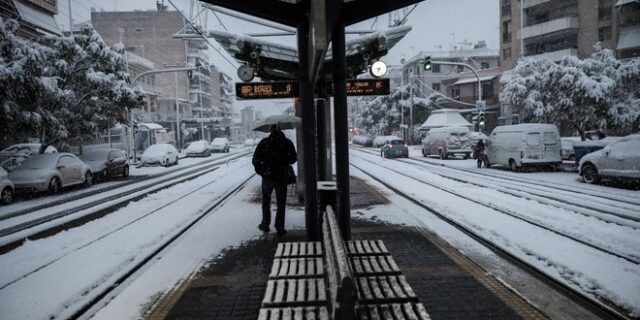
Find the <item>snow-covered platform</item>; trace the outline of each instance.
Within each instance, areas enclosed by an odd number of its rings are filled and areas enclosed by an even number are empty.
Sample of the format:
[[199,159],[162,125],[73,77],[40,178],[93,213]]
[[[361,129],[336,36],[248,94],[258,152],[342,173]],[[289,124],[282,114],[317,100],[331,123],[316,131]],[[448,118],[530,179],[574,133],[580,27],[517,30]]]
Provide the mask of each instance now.
[[[353,210],[352,231],[354,239],[382,239],[420,300],[434,319],[450,318],[505,319],[523,318],[532,319],[542,319],[546,316],[485,269],[432,232],[404,223],[406,218],[388,219],[388,215],[396,214],[401,218],[407,208],[394,203],[394,197],[388,197],[388,190],[380,190],[360,179],[354,178],[351,184],[352,200],[355,204]],[[290,230],[285,237],[276,237],[273,232],[245,242],[240,246],[227,248],[219,255],[211,258],[205,266],[161,296],[145,314],[145,319],[181,318],[224,319],[256,319],[263,298],[275,251],[279,241],[304,241],[304,229]],[[286,219],[299,219],[302,214],[294,192],[290,188],[289,205]],[[244,199],[258,209],[259,189],[255,189]],[[256,219],[260,213],[256,209]]]

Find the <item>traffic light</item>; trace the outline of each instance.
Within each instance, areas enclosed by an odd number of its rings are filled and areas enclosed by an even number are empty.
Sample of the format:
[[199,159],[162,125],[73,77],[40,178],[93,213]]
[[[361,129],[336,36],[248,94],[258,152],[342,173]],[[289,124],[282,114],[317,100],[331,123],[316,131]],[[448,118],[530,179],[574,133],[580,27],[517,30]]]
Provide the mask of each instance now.
[[429,71],[433,70],[432,69],[431,57],[430,56],[426,56],[424,60],[424,70]]
[[480,129],[484,128],[485,124],[485,115],[482,113],[481,112],[478,116],[478,125]]

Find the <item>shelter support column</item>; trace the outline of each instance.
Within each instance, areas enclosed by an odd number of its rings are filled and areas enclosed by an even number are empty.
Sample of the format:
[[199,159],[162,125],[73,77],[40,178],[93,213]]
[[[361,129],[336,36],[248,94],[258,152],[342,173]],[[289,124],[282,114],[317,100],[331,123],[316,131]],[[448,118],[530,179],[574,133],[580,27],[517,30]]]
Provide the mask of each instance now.
[[337,197],[337,212],[339,227],[345,240],[351,239],[350,218],[349,156],[348,141],[348,117],[347,104],[346,81],[346,64],[345,41],[345,25],[344,20],[340,17],[332,37],[333,74],[334,86],[334,112],[336,167]]
[[303,166],[304,170],[305,192],[304,200],[305,206],[305,216],[306,234],[307,240],[312,241],[319,240],[319,223],[317,193],[317,178],[316,169],[317,163],[316,126],[316,113],[313,92],[314,84],[310,83],[308,75],[308,65],[309,61],[308,42],[309,25],[308,22],[302,22],[297,29],[297,37],[299,56],[299,76],[302,123],[302,138],[304,147]]

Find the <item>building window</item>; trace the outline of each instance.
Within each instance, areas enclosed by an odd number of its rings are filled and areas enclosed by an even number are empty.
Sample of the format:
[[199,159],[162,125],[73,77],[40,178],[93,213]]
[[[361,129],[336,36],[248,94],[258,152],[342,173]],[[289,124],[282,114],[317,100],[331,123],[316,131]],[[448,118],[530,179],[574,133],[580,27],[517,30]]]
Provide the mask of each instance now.
[[450,96],[455,99],[459,99],[460,97],[460,87],[458,86],[453,86],[451,89],[451,91]]
[[511,49],[509,46],[508,48],[504,48],[503,51],[503,59],[507,59],[511,57]]
[[502,1],[501,10],[502,16],[510,16],[511,14],[511,0],[504,0]]
[[612,37],[612,27],[610,26],[607,26],[599,28],[599,41],[603,41],[610,40]]
[[432,85],[432,89],[435,91],[440,91],[441,86],[440,83],[433,83]]
[[610,19],[610,18],[612,14],[612,5],[611,0],[599,0],[598,7],[598,16],[599,20],[605,20]]
[[435,73],[439,73],[440,71],[440,64],[432,64],[432,72]]
[[502,27],[502,42],[505,43],[511,42],[511,33],[512,35],[511,26],[511,20],[507,21],[504,21]]
[[487,82],[482,82],[482,95],[483,99],[491,99],[494,97],[493,86],[493,82],[491,81],[485,81]]
[[137,32],[141,32],[145,29],[141,28],[135,28],[135,31]]
[[490,66],[491,65],[487,62],[481,62],[481,69],[488,69]]

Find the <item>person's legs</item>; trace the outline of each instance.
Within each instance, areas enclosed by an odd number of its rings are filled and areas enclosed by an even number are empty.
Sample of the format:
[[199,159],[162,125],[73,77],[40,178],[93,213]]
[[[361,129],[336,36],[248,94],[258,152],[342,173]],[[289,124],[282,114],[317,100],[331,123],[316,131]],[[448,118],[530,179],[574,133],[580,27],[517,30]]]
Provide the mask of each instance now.
[[284,231],[285,219],[286,200],[287,184],[277,184],[275,186],[276,192],[277,208],[275,222],[275,227],[278,232]]
[[261,230],[268,231],[269,225],[270,225],[271,215],[270,207],[271,203],[271,196],[274,187],[273,184],[266,179],[262,178],[262,220],[260,224]]

